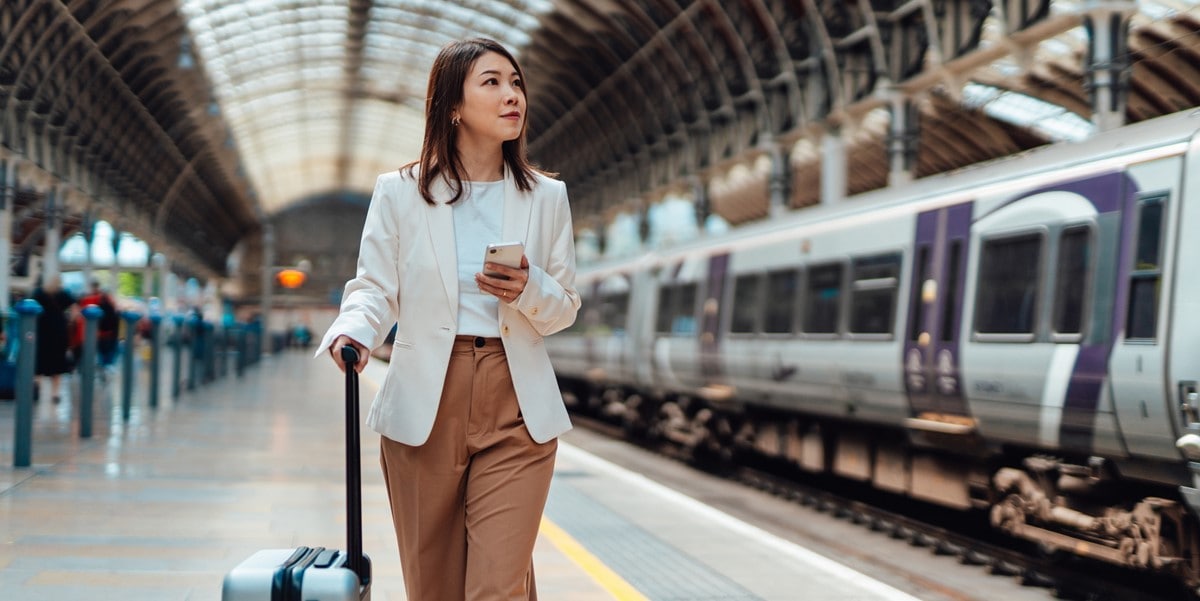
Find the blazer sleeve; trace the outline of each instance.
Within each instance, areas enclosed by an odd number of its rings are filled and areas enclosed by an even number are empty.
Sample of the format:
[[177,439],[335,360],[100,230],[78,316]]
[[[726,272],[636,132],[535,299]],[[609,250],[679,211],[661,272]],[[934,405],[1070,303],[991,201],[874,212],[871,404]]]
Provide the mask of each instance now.
[[378,177],[368,210],[360,244],[356,276],[346,284],[339,314],[325,335],[316,352],[317,357],[331,346],[338,335],[345,335],[372,350],[381,344],[397,319],[399,307],[399,273],[398,207],[394,186],[388,184],[388,179],[399,175],[392,173]]
[[565,183],[555,181],[560,191],[555,201],[553,235],[549,256],[544,266],[535,265],[530,261],[528,283],[514,305],[540,335],[546,336],[567,328],[574,323],[581,301],[575,286],[576,268],[572,221]]

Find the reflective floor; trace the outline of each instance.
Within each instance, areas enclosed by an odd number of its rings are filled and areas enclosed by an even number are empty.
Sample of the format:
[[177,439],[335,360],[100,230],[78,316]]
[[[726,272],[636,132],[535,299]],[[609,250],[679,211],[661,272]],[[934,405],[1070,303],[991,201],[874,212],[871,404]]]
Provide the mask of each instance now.
[[[298,351],[267,358],[240,378],[226,378],[188,392],[172,403],[166,376],[162,380],[162,401],[158,409],[147,408],[146,374],[138,380],[129,424],[122,424],[116,381],[99,391],[93,438],[81,442],[77,436],[77,403],[71,394],[72,382],[64,382],[63,402],[36,404],[32,468],[12,469],[14,402],[0,400],[0,600],[216,600],[224,573],[259,548],[284,548],[301,544],[345,548],[342,378],[334,365]],[[364,548],[373,556],[376,575],[373,600],[404,600],[400,570],[378,462],[378,436],[368,430],[362,434]],[[545,598],[587,601],[612,598],[542,538],[537,551],[539,586]],[[363,380],[364,413],[382,368],[372,364]]]

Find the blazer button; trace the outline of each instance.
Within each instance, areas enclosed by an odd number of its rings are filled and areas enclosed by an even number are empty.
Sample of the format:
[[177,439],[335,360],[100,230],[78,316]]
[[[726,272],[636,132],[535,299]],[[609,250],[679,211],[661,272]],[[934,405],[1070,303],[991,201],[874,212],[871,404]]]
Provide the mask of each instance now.
[[504,326],[502,329],[502,333],[505,335],[507,335],[509,334],[509,330],[508,326]]
[[531,311],[531,315],[535,316],[538,315],[539,311],[540,310],[536,307],[533,307]]

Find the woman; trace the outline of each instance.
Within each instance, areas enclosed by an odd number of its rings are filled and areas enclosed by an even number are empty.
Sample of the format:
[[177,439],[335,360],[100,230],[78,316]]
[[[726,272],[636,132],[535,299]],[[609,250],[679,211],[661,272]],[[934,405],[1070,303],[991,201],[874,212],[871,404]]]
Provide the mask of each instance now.
[[[341,310],[318,349],[330,350],[336,363],[343,345],[354,345],[362,359],[354,368],[361,372],[371,349],[381,344],[394,322],[396,330],[388,372],[368,413],[367,423],[381,434],[381,460],[399,546],[408,598],[417,601],[536,600],[531,556],[553,469],[557,437],[571,427],[541,338],[572,325],[581,301],[575,289],[574,242],[565,185],[534,169],[525,158],[526,97],[521,69],[509,52],[492,40],[473,39],[447,44],[435,59],[429,79],[424,142],[420,160],[378,178],[364,227],[356,277],[347,283]],[[487,244],[522,240],[525,251],[519,268],[483,263]]]
[[53,275],[33,291],[32,298],[40,304],[42,311],[37,317],[35,370],[36,376],[50,376],[52,401],[56,404],[60,402],[61,375],[71,371],[71,364],[67,354],[70,340],[68,319],[72,307],[75,303],[75,298],[61,287],[61,278],[57,275]]

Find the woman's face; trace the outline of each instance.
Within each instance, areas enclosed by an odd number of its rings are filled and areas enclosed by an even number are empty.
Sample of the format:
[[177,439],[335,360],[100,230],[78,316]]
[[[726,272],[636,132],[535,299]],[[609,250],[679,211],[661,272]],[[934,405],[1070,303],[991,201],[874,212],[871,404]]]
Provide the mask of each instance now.
[[492,52],[480,56],[471,67],[464,83],[462,104],[457,112],[460,122],[458,126],[460,141],[491,142],[498,144],[518,138],[521,133],[525,117],[525,94],[523,84],[514,66],[502,55]]

